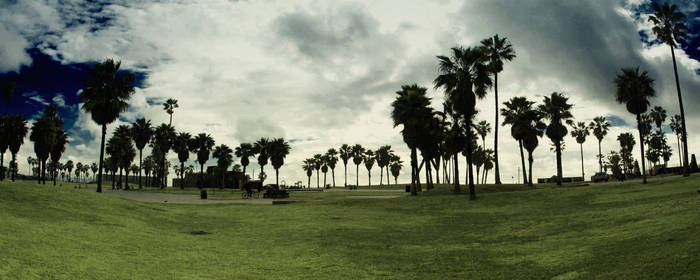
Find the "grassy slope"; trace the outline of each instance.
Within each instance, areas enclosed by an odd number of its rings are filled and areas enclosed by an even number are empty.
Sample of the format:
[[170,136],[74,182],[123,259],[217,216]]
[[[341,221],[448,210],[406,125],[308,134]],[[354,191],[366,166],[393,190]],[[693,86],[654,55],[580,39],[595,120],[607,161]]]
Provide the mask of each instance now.
[[[299,203],[286,205],[175,205],[140,203],[66,187],[38,186],[33,182],[0,183],[0,279],[31,278],[96,279],[125,278],[197,279],[224,278],[249,279],[343,279],[376,278],[410,279],[475,278],[639,279],[643,278],[692,279],[700,275],[700,197],[696,191],[700,185],[700,175],[685,179],[673,178],[644,185],[624,184],[554,189],[544,188],[529,191],[499,192],[494,186],[475,201],[468,201],[465,194],[453,195],[446,185],[417,197],[404,196],[390,200],[347,198],[361,193],[292,193]],[[208,235],[191,235],[187,233],[200,230],[213,233]]]

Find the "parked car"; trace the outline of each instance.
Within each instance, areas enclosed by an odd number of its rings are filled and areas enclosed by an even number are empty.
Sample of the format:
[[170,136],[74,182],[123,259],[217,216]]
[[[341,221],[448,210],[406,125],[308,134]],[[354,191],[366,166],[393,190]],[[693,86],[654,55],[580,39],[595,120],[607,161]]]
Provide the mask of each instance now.
[[609,180],[609,176],[607,173],[601,172],[599,172],[592,176],[591,177],[591,181],[594,182],[599,182],[603,181],[608,182]]

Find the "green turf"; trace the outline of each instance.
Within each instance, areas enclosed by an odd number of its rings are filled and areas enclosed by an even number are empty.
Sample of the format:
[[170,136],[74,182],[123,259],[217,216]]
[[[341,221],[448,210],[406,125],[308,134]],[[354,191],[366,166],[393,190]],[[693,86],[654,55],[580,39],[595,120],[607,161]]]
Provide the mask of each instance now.
[[[298,203],[283,205],[181,205],[137,202],[75,189],[70,184],[63,187],[39,186],[34,182],[0,183],[0,279],[377,279],[697,279],[700,274],[700,193],[700,175],[687,178],[668,178],[640,186],[637,182],[564,188],[541,187],[532,189],[522,186],[477,186],[478,200],[469,202],[467,194],[452,194],[449,186],[442,186],[414,197],[401,193],[340,192],[328,193],[291,193]],[[401,195],[392,199],[356,198],[376,195]],[[192,235],[192,231],[204,231],[212,234]]]

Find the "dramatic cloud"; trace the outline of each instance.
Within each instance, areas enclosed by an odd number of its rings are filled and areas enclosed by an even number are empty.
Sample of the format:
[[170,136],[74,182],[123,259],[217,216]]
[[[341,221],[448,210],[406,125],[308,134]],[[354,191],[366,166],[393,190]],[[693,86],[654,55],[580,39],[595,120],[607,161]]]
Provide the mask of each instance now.
[[[509,38],[518,56],[499,75],[499,103],[518,95],[538,102],[553,91],[564,92],[575,105],[573,112],[577,121],[590,121],[596,116],[608,116],[613,126],[602,144],[604,152],[618,148],[616,135],[634,129],[635,120],[615,99],[612,81],[621,67],[638,66],[654,77],[657,96],[653,102],[666,108],[670,115],[677,114],[678,106],[668,45],[655,44],[646,15],[638,12],[649,3],[642,1],[401,1],[207,1],[101,2],[20,0],[0,9],[0,72],[14,71],[33,62],[26,50],[34,48],[66,65],[99,61],[109,57],[121,60],[123,69],[146,72],[146,79],[132,99],[130,109],[107,131],[145,116],[156,125],[169,120],[159,103],[168,98],[177,98],[180,106],[172,117],[177,131],[212,134],[218,144],[233,146],[262,137],[284,137],[290,140],[293,149],[279,175],[288,182],[306,179],[300,166],[303,159],[345,143],[358,143],[373,149],[388,143],[408,162],[408,151],[390,117],[390,104],[402,84],[417,83],[428,88],[435,109],[441,109],[442,92],[432,87],[437,65],[436,55],[448,54],[450,46],[477,46],[481,40],[495,34]],[[71,112],[76,120],[69,131],[72,139],[65,158],[85,162],[97,160],[101,129],[80,109],[72,90],[54,90],[68,95],[23,95],[31,101],[48,105],[47,99]],[[700,105],[700,79],[696,72],[700,67],[700,62],[682,50],[676,52],[688,123],[700,122],[700,113],[692,109]],[[519,173],[519,152],[508,127],[498,126],[502,179],[511,183]],[[554,172],[548,139],[542,139],[535,153],[534,177],[550,177]],[[564,164],[566,176],[580,176],[579,145],[567,136]],[[597,170],[597,142],[592,136],[583,146],[587,176]],[[492,93],[478,102],[479,120],[494,121],[495,110]],[[700,142],[700,128],[690,125],[690,153]],[[693,1],[678,3],[687,14],[698,10]],[[31,145],[24,145],[21,156],[32,155]],[[368,177],[365,168],[360,167],[360,181]],[[337,182],[342,182],[342,166],[338,166]],[[348,174],[354,181],[355,169],[350,166]],[[407,165],[400,180],[408,178]],[[494,146],[491,134],[486,146]]]

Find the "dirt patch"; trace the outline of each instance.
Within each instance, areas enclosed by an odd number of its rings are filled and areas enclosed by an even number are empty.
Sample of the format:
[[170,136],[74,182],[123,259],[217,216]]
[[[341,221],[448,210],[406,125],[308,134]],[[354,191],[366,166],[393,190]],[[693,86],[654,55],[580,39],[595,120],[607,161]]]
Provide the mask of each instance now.
[[210,232],[202,231],[191,231],[193,232],[189,232],[189,234],[194,235],[206,235],[211,234]]
[[348,198],[354,198],[371,199],[391,199],[401,197],[398,195],[385,195],[381,196],[345,196]]

